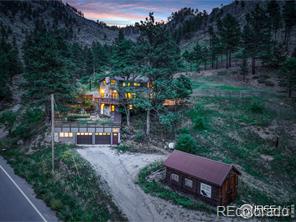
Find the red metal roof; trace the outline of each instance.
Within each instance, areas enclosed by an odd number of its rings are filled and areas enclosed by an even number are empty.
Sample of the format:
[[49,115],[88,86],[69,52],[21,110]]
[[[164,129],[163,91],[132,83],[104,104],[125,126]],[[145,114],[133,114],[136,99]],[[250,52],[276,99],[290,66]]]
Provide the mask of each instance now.
[[164,163],[165,166],[176,170],[197,178],[217,185],[221,186],[229,173],[233,169],[239,174],[241,173],[232,165],[231,165],[216,161],[203,157],[187,153],[181,151],[175,150],[167,159]]

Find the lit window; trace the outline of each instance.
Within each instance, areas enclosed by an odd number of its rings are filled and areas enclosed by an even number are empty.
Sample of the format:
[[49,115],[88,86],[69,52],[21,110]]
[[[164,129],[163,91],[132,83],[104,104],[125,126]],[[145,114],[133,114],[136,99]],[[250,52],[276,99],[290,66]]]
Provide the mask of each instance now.
[[130,99],[132,98],[132,93],[125,93],[125,98]]
[[134,82],[134,86],[137,87],[141,86],[140,85],[140,83]]
[[73,137],[73,133],[68,132],[70,133],[66,132],[60,132],[59,136],[64,138],[68,138]]
[[126,83],[124,82],[123,81],[122,86],[126,86]]
[[176,174],[172,173],[171,175],[171,179],[177,182],[179,181],[179,176]]
[[130,110],[134,108],[132,107],[134,106],[130,105],[128,107]]
[[114,128],[113,127],[112,132],[119,132],[119,128]]
[[185,178],[185,186],[192,188],[193,183],[192,180]]
[[128,81],[127,86],[130,86],[130,82],[129,83]]
[[113,133],[113,136],[117,136],[118,134],[117,133]]
[[116,80],[111,80],[111,85],[115,85],[116,84]]
[[102,87],[100,90],[100,95],[103,99],[104,97],[105,91]]
[[111,107],[111,111],[114,112],[115,110],[115,106],[113,104]]

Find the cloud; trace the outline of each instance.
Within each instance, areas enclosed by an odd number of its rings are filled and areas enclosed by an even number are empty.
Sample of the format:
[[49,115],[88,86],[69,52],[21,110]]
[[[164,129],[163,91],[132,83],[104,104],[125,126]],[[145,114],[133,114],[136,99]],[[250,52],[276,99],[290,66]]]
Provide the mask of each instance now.
[[205,10],[210,11],[214,7],[218,7],[222,3],[228,3],[232,0],[168,0],[103,0],[66,0],[69,4],[75,7],[84,13],[85,17],[89,19],[96,20],[104,21],[109,25],[129,25],[144,19],[144,18],[148,16],[149,12],[154,12],[156,20],[166,20],[171,14],[173,12],[184,7],[198,8],[201,10]]

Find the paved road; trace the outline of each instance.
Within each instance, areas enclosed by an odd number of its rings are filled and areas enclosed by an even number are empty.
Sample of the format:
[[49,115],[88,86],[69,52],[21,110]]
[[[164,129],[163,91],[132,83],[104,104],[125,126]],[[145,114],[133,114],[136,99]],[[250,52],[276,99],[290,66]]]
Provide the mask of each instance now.
[[28,221],[33,222],[38,221],[54,222],[58,221],[56,217],[54,212],[47,207],[44,202],[36,198],[34,192],[28,183],[23,179],[15,175],[12,168],[8,165],[4,159],[0,155],[0,221]]

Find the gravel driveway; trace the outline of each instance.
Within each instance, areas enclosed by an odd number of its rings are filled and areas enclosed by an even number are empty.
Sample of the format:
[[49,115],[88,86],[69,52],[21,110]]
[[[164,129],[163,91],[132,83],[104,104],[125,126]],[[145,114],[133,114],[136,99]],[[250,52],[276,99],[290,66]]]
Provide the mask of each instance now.
[[155,161],[164,159],[165,155],[153,154],[119,154],[114,150],[113,150],[108,147],[90,147],[77,150],[81,156],[90,162],[98,173],[105,179],[109,186],[115,203],[118,205],[127,216],[129,220],[137,222],[142,221],[163,221],[164,219],[157,212],[148,195],[143,192],[139,186],[135,184],[136,176],[140,169],[146,165]]

